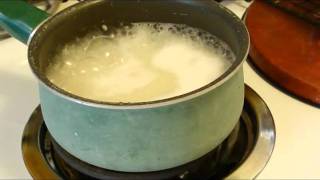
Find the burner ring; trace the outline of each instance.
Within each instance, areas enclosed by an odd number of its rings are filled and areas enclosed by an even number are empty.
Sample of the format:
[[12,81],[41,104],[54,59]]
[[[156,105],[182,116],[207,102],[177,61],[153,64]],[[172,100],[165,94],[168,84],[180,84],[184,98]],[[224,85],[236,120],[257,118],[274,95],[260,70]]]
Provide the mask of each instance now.
[[[255,179],[265,167],[269,160],[273,151],[275,143],[276,133],[274,121],[271,113],[269,109],[266,104],[258,94],[253,90],[250,87],[246,86],[245,91],[245,98],[248,103],[251,107],[244,107],[248,109],[248,113],[250,113],[251,117],[255,117],[257,121],[254,125],[253,130],[260,132],[255,138],[255,144],[252,150],[246,159],[236,170],[226,177],[226,179]],[[242,115],[244,120],[248,120],[248,117]],[[264,163],[257,162],[257,160],[264,162]]]

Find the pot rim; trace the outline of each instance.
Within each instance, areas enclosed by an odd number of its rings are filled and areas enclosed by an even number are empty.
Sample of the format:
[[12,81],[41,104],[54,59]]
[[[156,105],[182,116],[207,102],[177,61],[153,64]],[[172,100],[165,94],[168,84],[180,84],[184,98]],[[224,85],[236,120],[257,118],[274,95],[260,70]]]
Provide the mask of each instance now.
[[241,58],[237,58],[227,70],[220,76],[209,83],[198,88],[183,94],[162,99],[158,100],[138,102],[116,102],[100,101],[82,97],[71,93],[57,86],[49,81],[40,71],[31,61],[32,57],[32,49],[35,39],[35,35],[44,27],[49,24],[51,20],[69,11],[74,11],[77,9],[74,7],[79,7],[87,5],[87,4],[100,2],[100,0],[96,0],[92,1],[82,1],[64,9],[56,14],[49,17],[38,25],[32,32],[28,40],[28,57],[29,65],[33,73],[42,85],[56,95],[66,99],[80,104],[85,105],[92,107],[110,109],[141,109],[152,108],[170,105],[189,100],[202,95],[218,87],[231,78],[234,74],[240,70],[244,61],[249,53],[250,41],[249,33],[246,27],[238,16],[233,13],[232,11],[220,4],[214,1],[209,1],[219,7],[222,10],[229,14],[235,23],[244,30],[244,35],[247,41],[245,49],[246,52],[241,54],[243,54]]

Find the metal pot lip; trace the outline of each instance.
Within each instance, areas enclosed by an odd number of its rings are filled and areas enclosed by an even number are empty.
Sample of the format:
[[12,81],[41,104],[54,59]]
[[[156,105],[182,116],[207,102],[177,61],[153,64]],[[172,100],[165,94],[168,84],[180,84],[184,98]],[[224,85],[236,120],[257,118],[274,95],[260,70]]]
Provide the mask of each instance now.
[[57,17],[60,16],[68,11],[74,11],[78,7],[86,5],[90,3],[96,3],[101,1],[99,0],[93,1],[83,1],[79,3],[73,5],[50,17],[37,26],[31,34],[28,41],[28,58],[30,67],[33,73],[44,87],[46,88],[54,94],[71,101],[84,105],[92,107],[110,109],[142,109],[153,108],[170,105],[189,100],[202,95],[218,87],[228,80],[237,72],[242,69],[242,65],[249,53],[250,41],[249,33],[247,29],[240,19],[231,11],[225,7],[213,1],[218,7],[229,14],[233,20],[244,32],[243,34],[246,42],[245,47],[245,52],[243,53],[241,58],[237,58],[233,63],[224,73],[214,80],[207,84],[192,91],[179,95],[168,98],[158,100],[141,102],[113,102],[101,101],[85,98],[68,92],[60,88],[54,84],[49,81],[43,73],[41,73],[34,63],[31,62],[32,54],[32,48],[36,40],[35,39],[36,34],[52,20]]

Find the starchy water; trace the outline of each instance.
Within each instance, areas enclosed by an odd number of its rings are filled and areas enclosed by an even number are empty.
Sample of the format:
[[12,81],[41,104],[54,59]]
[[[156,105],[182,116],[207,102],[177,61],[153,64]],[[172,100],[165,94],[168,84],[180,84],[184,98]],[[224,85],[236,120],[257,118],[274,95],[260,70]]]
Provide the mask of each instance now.
[[143,102],[163,99],[183,94],[199,88],[213,81],[225,72],[231,65],[235,58],[228,45],[216,37],[202,30],[179,24],[145,23],[136,23],[128,25],[124,25],[117,29],[112,31],[105,25],[101,25],[101,32],[93,32],[66,45],[63,48],[53,59],[46,72],[49,80],[57,86],[73,94],[90,99],[109,102]]

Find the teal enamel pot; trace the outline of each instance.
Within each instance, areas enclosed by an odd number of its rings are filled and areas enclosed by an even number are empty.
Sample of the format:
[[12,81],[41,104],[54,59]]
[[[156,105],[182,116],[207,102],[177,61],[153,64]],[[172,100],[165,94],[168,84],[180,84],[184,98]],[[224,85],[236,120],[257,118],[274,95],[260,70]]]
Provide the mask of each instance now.
[[[90,164],[111,170],[129,172],[142,172],[164,170],[185,164],[201,157],[211,151],[227,137],[237,123],[243,107],[244,97],[244,85],[242,64],[248,54],[249,44],[249,37],[245,27],[237,16],[214,1],[182,0],[173,0],[169,1],[159,0],[132,0],[128,1],[106,0],[91,0],[82,2],[70,7],[55,15],[47,18],[47,14],[29,5],[23,1],[0,1],[0,25],[21,41],[28,44],[28,58],[31,69],[39,81],[39,91],[42,111],[45,123],[51,135],[62,148],[75,157]],[[69,93],[49,82],[46,76],[46,70],[53,56],[65,44],[85,35],[89,32],[101,29],[102,24],[106,24],[110,27],[133,22],[159,22],[185,24],[205,30],[225,41],[231,48],[236,56],[236,59],[228,70],[218,78],[210,83],[193,91],[174,97],[155,101],[134,103],[122,102],[114,103],[97,101],[83,98]]]

